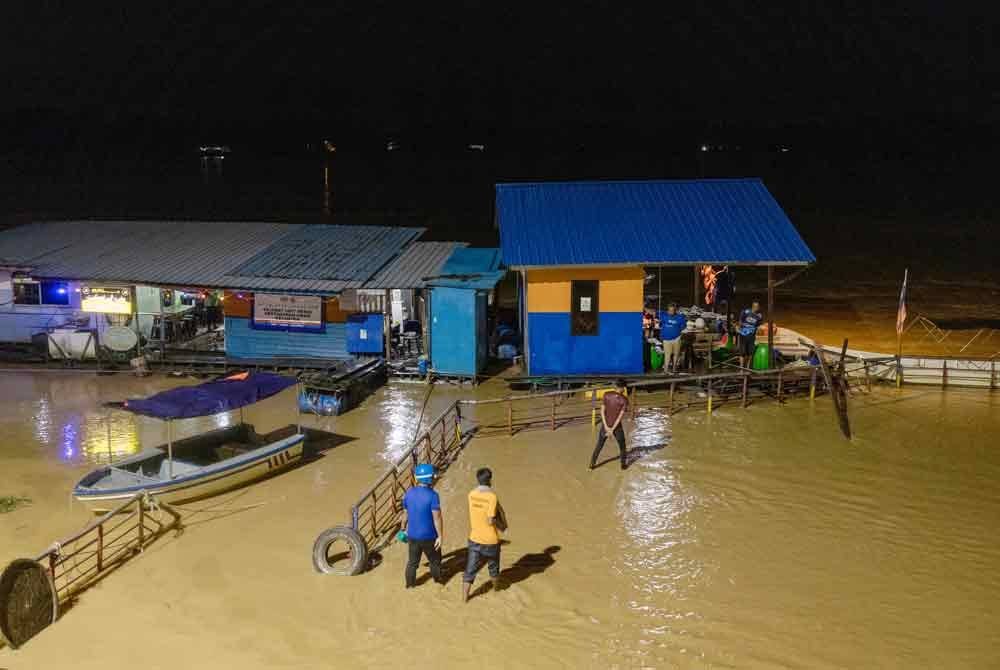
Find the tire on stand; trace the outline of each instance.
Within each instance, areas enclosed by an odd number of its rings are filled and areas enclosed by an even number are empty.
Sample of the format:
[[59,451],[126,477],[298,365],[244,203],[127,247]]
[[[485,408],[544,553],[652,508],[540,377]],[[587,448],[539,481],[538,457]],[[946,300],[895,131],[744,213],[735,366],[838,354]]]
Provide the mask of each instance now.
[[[314,567],[319,573],[351,576],[361,574],[367,566],[368,560],[368,551],[365,541],[356,530],[348,526],[335,526],[324,531],[319,535],[314,543],[312,555]],[[338,541],[342,541],[347,545],[349,553],[348,562],[338,561],[334,564],[330,562],[328,554],[329,547]]]
[[54,622],[58,616],[58,596],[48,571],[39,563],[30,559],[18,559],[9,564],[0,575],[0,640],[16,649]]

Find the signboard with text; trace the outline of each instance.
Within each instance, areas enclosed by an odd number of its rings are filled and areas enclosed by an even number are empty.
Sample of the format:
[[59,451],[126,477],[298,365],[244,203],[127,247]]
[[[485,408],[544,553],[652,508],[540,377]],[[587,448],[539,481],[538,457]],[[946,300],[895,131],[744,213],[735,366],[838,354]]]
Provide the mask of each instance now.
[[128,315],[132,313],[132,293],[129,287],[101,287],[84,285],[80,287],[81,299],[81,310],[85,312],[92,312],[110,314],[123,314]]
[[253,313],[252,324],[254,328],[265,329],[291,330],[301,332],[323,332],[323,298],[319,296],[310,296],[255,293],[253,301]]

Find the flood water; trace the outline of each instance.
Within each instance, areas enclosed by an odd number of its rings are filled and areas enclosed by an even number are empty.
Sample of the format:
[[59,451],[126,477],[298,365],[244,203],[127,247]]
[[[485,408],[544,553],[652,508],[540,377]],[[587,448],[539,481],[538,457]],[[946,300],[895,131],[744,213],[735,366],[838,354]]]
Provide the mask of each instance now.
[[[312,542],[321,529],[349,521],[348,508],[412,439],[427,387],[394,383],[344,417],[306,421],[344,437],[339,445],[311,463],[246,489],[183,506],[187,528],[181,536],[161,538],[140,557],[85,593],[57,624],[16,652],[0,648],[0,667],[12,670],[44,668],[472,667],[673,668],[987,668],[1000,663],[1000,543],[998,539],[1000,396],[980,392],[884,389],[852,400],[853,442],[842,439],[826,397],[716,409],[716,413],[643,411],[628,430],[635,461],[623,474],[613,461],[591,473],[586,467],[593,439],[589,422],[519,434],[476,437],[440,482],[447,553],[463,548],[467,525],[464,497],[479,466],[489,465],[511,524],[501,562],[511,586],[460,603],[460,575],[454,574],[443,588],[429,582],[410,592],[403,589],[404,548],[396,543],[384,551],[381,565],[354,578],[316,575],[309,560]],[[33,504],[0,516],[0,562],[34,554],[87,521],[85,511],[67,502],[72,484],[89,467],[108,458],[108,415],[100,403],[152,392],[191,380],[21,372],[0,375],[0,495],[30,496]],[[151,419],[112,413],[110,450],[117,456],[163,441],[163,428]],[[294,421],[288,392],[247,411],[246,419],[263,431]],[[502,386],[487,384],[473,392],[438,386],[426,404],[430,418],[458,396],[501,396]],[[184,428],[187,432],[239,419],[232,415]]]

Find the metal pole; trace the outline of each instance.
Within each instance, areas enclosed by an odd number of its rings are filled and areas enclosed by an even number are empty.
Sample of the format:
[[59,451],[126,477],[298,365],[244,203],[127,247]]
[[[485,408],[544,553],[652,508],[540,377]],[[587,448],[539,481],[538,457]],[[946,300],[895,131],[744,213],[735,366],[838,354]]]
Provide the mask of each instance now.
[[[384,294],[384,301],[383,312],[384,322],[383,327],[384,333],[386,360],[390,362],[392,353],[391,346],[391,289],[385,289]],[[402,336],[402,324],[400,324],[400,333]]]
[[512,401],[508,399],[507,410],[507,416],[508,432],[509,436],[513,436],[512,421]]
[[160,344],[160,357],[161,365],[165,363],[165,335],[166,325],[163,307],[163,290],[161,287],[158,291],[159,298],[160,328],[159,336]]
[[109,464],[113,461],[112,438],[111,413],[109,409],[106,416],[107,436],[107,445],[109,456]]
[[698,306],[699,304],[698,295],[699,297],[699,286],[701,279],[701,275],[700,271],[699,266],[696,265],[692,267],[694,271],[693,294],[693,306]]
[[748,387],[749,373],[743,373],[742,396],[742,405],[744,408],[748,406]]
[[670,386],[669,399],[668,414],[672,414],[674,405],[674,399],[676,383],[672,382]]
[[297,434],[302,434],[301,412],[298,411],[298,398],[300,397],[302,390],[302,385],[300,381],[296,385],[296,390],[295,397],[293,401],[294,405],[293,409],[294,409],[296,417]]
[[712,396],[712,380],[709,378],[707,388],[707,412],[710,416],[712,412],[713,399]]
[[168,457],[168,477],[171,481],[173,478],[173,466],[172,443],[172,419],[167,419],[167,435]]
[[774,316],[775,290],[774,267],[769,265],[767,268],[767,289],[768,293],[767,297],[768,305],[767,309],[768,327],[768,369],[773,368],[774,354]]
[[777,401],[779,405],[782,403],[783,381],[782,375],[783,371],[779,369],[777,385]]
[[816,391],[817,369],[814,367],[811,373],[810,386],[810,400],[814,400]]
[[556,428],[555,420],[556,408],[556,400],[554,395],[551,401],[551,429],[553,432]]

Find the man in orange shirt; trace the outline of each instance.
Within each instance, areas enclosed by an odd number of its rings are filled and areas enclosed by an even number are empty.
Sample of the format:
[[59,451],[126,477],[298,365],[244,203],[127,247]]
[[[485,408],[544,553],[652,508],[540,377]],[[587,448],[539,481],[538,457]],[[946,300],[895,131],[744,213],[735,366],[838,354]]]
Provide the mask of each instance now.
[[478,469],[476,476],[479,485],[468,494],[470,525],[467,562],[463,578],[462,595],[463,602],[467,602],[472,584],[483,560],[487,560],[489,572],[495,590],[499,589],[500,563],[500,543],[499,532],[507,529],[506,517],[495,493],[492,488],[492,471],[486,467]]

